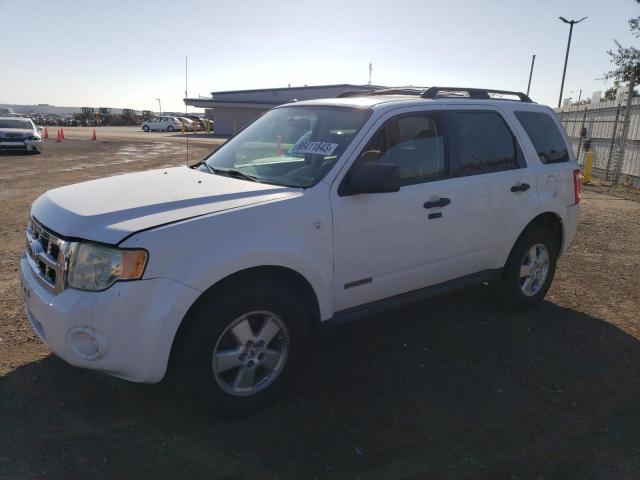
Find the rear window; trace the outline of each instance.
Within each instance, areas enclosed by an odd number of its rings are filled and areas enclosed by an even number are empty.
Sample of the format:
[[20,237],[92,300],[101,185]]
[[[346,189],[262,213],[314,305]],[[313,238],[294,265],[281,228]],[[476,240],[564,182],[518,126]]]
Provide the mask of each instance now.
[[465,176],[519,168],[519,149],[513,135],[500,115],[492,111],[458,111],[453,113],[449,126],[451,141],[450,172],[451,176]]
[[522,111],[514,113],[521,123],[534,146],[541,162],[546,164],[548,163],[567,162],[569,158],[568,150],[562,135],[556,123],[548,114],[536,112],[527,112]]

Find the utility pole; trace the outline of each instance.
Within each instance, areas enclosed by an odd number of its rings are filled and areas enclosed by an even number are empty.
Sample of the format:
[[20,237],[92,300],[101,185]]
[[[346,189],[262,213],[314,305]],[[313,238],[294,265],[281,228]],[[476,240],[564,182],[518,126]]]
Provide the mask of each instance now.
[[368,84],[369,86],[372,85],[372,64],[370,61],[369,66],[369,80]]
[[162,115],[161,103],[161,99],[159,98],[155,99],[158,101],[159,107],[159,115]]
[[526,94],[529,96],[530,89],[532,77],[535,61],[536,56],[537,55],[533,54],[531,63],[530,72],[527,90]]
[[560,94],[558,102],[558,109],[561,106],[563,90],[565,81],[566,72],[570,47],[572,36],[572,31],[574,25],[583,21],[589,17],[584,17],[579,20],[573,20],[569,21],[563,17],[559,17],[560,20],[570,25],[570,29],[566,51],[564,66],[561,85]]

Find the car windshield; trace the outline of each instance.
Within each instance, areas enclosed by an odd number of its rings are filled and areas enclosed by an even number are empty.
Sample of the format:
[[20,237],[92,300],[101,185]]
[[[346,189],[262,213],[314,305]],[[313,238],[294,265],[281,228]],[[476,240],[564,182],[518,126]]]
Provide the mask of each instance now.
[[27,119],[0,119],[0,128],[17,129],[33,129],[32,123]]
[[370,110],[347,107],[323,106],[290,106],[272,109],[231,139],[209,157],[198,168],[203,171],[219,174],[226,174],[243,179],[293,187],[311,187],[321,180],[337,161],[346,148],[370,115]]

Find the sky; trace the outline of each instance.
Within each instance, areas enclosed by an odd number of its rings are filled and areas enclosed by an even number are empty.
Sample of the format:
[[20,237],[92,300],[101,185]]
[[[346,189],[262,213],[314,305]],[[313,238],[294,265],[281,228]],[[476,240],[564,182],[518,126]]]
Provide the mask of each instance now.
[[532,54],[537,54],[530,94],[535,102],[557,105],[569,26],[558,20],[558,15],[570,19],[589,18],[574,27],[564,97],[590,96],[594,90],[605,90],[612,83],[598,80],[611,66],[606,50],[613,47],[614,37],[626,45],[638,45],[640,41],[629,34],[627,19],[640,15],[640,5],[633,0],[514,0],[396,1],[315,0],[239,0],[215,1],[193,0],[113,0],[97,2],[62,0],[0,0],[0,103],[37,104],[145,109],[156,110],[159,97],[164,111],[184,111],[185,56],[189,61],[188,96],[209,95],[212,91],[342,83],[367,84],[369,61],[373,64],[372,82],[377,85],[464,86],[526,91]]

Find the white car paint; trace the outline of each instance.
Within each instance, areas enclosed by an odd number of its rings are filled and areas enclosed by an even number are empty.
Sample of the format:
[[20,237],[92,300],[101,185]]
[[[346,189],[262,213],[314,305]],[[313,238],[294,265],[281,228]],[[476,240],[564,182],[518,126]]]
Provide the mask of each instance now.
[[[164,376],[175,332],[200,293],[231,274],[256,266],[280,266],[293,270],[309,281],[318,301],[321,321],[331,318],[336,312],[480,271],[501,268],[520,233],[530,221],[543,212],[556,213],[563,225],[563,250],[576,233],[580,206],[574,205],[573,172],[578,167],[572,152],[569,162],[544,165],[539,160],[531,142],[513,114],[514,110],[553,111],[543,106],[518,102],[459,99],[426,100],[400,96],[396,97],[359,97],[297,102],[304,105],[346,105],[372,109],[372,115],[322,181],[308,189],[289,188],[224,177],[182,167],[130,174],[68,186],[47,192],[33,204],[31,215],[40,223],[61,236],[111,244],[124,248],[144,248],[150,255],[142,281],[118,282],[104,292],[85,292],[68,288],[57,294],[42,286],[23,255],[21,274],[27,312],[35,329],[50,349],[70,363],[141,382],[157,382]],[[400,113],[451,109],[488,109],[500,113],[512,129],[526,156],[526,168],[441,180],[402,187],[397,193],[340,197],[338,185],[368,140],[384,121]],[[86,359],[78,355],[69,332],[86,331],[105,345],[98,359]],[[439,195],[453,199],[438,222],[427,222],[423,202]],[[508,189],[517,182],[530,183],[531,190],[514,194]],[[374,279],[355,288],[344,287],[365,277]]]

